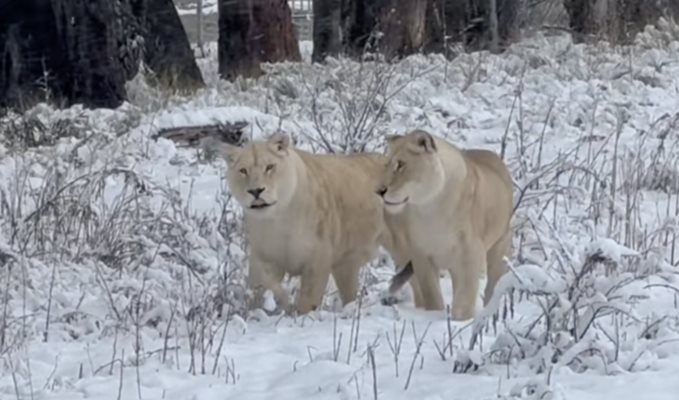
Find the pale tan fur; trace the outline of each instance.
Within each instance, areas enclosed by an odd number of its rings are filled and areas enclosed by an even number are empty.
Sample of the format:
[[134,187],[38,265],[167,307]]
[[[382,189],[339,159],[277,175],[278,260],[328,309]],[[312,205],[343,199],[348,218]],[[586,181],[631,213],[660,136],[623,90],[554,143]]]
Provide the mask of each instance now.
[[[465,320],[473,317],[480,280],[485,275],[487,279],[484,302],[490,299],[497,281],[505,272],[506,266],[503,257],[511,255],[512,235],[510,223],[513,206],[512,179],[504,162],[494,152],[478,149],[462,150],[442,139],[418,130],[405,134],[388,137],[388,162],[383,179],[383,185],[379,192],[382,196],[387,214],[393,216],[399,215],[404,220],[399,224],[406,232],[407,245],[401,244],[400,249],[407,249],[406,257],[411,261],[417,289],[413,288],[416,304],[430,310],[441,310],[444,306],[439,284],[439,270],[447,270],[452,278],[453,292],[452,317],[456,320]],[[408,271],[404,268],[405,280]]]
[[[301,315],[320,306],[329,278],[332,273],[344,304],[353,301],[356,296],[360,268],[376,257],[380,238],[384,228],[382,200],[375,193],[386,159],[382,154],[334,155],[328,154],[313,154],[290,146],[287,136],[277,134],[264,141],[254,141],[242,147],[221,145],[228,164],[227,179],[230,191],[244,209],[245,227],[250,246],[248,284],[256,293],[256,305],[261,306],[263,290],[271,289],[279,306],[289,310],[289,295],[280,284],[286,273],[292,276],[301,276],[301,286],[295,309]],[[257,200],[251,190],[264,189]],[[263,208],[251,207],[269,205]]]

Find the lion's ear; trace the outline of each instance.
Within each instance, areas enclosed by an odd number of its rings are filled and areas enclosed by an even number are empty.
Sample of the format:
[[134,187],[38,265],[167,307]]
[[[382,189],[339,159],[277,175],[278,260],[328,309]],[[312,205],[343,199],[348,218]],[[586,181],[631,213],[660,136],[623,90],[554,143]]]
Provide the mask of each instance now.
[[287,134],[279,132],[274,134],[268,138],[267,142],[271,145],[276,152],[282,153],[286,153],[290,145],[290,138]]
[[432,135],[424,131],[415,131],[414,134],[416,141],[417,146],[421,149],[428,153],[436,152],[437,148],[434,138]]

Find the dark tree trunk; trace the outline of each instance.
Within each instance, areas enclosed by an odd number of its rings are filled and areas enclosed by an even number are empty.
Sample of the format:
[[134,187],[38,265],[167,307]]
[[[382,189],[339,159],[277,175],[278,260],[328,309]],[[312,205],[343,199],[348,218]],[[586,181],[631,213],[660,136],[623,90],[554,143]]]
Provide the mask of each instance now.
[[[570,27],[574,34],[574,40],[580,42],[588,38],[604,38],[614,43],[622,44],[631,42],[635,35],[644,29],[646,25],[656,23],[660,17],[679,17],[679,3],[675,0],[652,1],[644,0],[565,0],[564,4],[570,19]],[[595,9],[606,10],[599,14],[595,13]]]
[[238,0],[234,1],[220,0],[218,4],[219,21],[218,54],[219,72],[221,77],[228,80],[234,80],[238,75],[251,76],[257,76],[262,73],[259,64],[259,55],[255,45],[253,36],[255,31],[252,10],[247,0]]
[[[463,43],[467,51],[489,50],[493,48],[493,36],[491,20],[491,9],[489,0],[434,0],[436,9],[441,10],[441,19],[448,37],[448,42],[458,42]],[[519,29],[519,14],[524,0],[496,0],[497,34],[498,41],[496,50],[501,51],[518,39]]]
[[569,25],[574,34],[574,40],[578,41],[582,41],[586,35],[592,35],[598,32],[597,21],[596,23],[592,9],[594,5],[592,0],[564,0],[564,6],[569,16]]
[[182,23],[172,0],[132,0],[137,2],[135,11],[144,30],[145,45],[144,50],[144,61],[156,75],[160,83],[169,88],[183,90],[189,90],[204,86],[202,75],[196,63],[195,58]]
[[[47,100],[62,105],[81,103],[87,107],[118,107],[126,97],[124,85],[126,76],[135,74],[140,53],[134,45],[135,39],[124,35],[135,31],[135,22],[127,3],[115,3],[109,0],[23,0],[9,3],[0,15],[0,53],[2,57],[0,64],[0,105],[26,107],[37,101]],[[132,60],[128,65],[123,64],[122,59]]]
[[299,44],[295,32],[292,20],[292,13],[289,4],[287,0],[249,0],[253,7],[253,13],[255,25],[259,36],[256,41],[260,50],[261,61],[271,63],[283,61],[301,61],[301,55],[299,49]]
[[[464,43],[466,48],[472,51],[492,48],[492,36],[489,0],[314,0],[314,61],[320,61],[327,55],[334,55],[340,52],[356,58],[366,51],[376,51],[384,54],[387,59],[399,58],[417,52],[438,52],[450,55],[449,49],[453,43]],[[503,49],[518,38],[518,17],[523,0],[497,0],[497,17],[498,51]],[[337,50],[336,44],[340,42],[342,37],[341,51]],[[339,24],[337,20],[338,10],[341,10]]]
[[367,51],[375,51],[379,32],[378,20],[385,7],[393,0],[343,0],[341,29],[343,41],[342,42],[343,52],[352,57],[359,57]]
[[136,74],[142,57],[161,82],[180,88],[200,86],[203,82],[176,10],[171,0],[24,0],[9,2],[0,15],[0,105],[27,107],[38,101],[52,101],[63,107],[81,102],[86,107],[116,108],[126,99],[125,82]]
[[262,74],[260,63],[264,62],[297,61],[301,60],[298,44],[293,28],[291,11],[287,0],[219,0],[219,37],[218,44],[219,72],[221,77],[228,80],[234,80],[237,76],[256,77]]
[[342,13],[343,0],[313,0],[313,45],[312,62],[321,62],[328,56],[338,56],[342,51],[341,35]]
[[415,0],[407,1],[393,0],[382,8],[378,21],[378,28],[381,34],[378,47],[380,52],[389,60],[406,56],[421,51],[429,40],[427,36],[432,31],[427,28],[427,22],[434,22],[427,20],[429,8],[434,0]]
[[354,57],[359,57],[366,52],[382,52],[389,58],[411,53],[419,49],[426,40],[425,23],[427,6],[433,0],[314,0],[314,30],[313,34],[314,48],[313,61],[321,61],[328,55],[336,56],[341,53]]
[[612,34],[616,35],[619,42],[628,43],[632,41],[637,33],[642,32],[647,25],[657,23],[661,17],[670,17],[676,19],[679,15],[679,1],[675,0],[663,0],[659,1],[639,0],[617,0],[618,21],[617,30]]

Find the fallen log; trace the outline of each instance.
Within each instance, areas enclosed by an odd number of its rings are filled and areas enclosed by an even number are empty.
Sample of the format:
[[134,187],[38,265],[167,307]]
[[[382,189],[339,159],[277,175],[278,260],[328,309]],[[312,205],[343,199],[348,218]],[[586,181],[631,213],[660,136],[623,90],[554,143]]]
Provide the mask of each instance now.
[[234,122],[195,126],[185,126],[166,128],[161,128],[157,134],[152,137],[156,140],[161,137],[172,141],[176,143],[181,147],[197,147],[204,139],[209,137],[224,142],[237,145],[243,143],[246,139],[243,135],[243,130],[249,125],[244,120]]

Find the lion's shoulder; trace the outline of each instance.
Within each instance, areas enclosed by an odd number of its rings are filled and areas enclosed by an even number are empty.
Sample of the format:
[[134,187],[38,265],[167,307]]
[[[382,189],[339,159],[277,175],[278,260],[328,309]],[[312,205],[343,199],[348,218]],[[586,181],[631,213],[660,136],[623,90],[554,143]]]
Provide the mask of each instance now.
[[384,155],[373,153],[337,154],[317,154],[306,152],[298,152],[302,162],[297,166],[304,169],[304,174],[308,179],[304,190],[308,191],[309,196],[313,196],[318,199],[317,204],[334,204],[341,209],[362,208],[372,208],[380,206],[380,202],[375,193],[379,184],[386,160]]
[[498,179],[506,186],[511,186],[512,180],[511,175],[507,166],[500,156],[496,152],[489,150],[476,148],[478,149],[467,149],[463,151],[463,153],[468,164],[472,164],[477,169],[479,174],[486,178],[489,175],[494,175],[494,179]]
[[330,154],[329,154],[301,151],[297,153],[302,161],[297,168],[303,168],[312,175],[326,180],[337,181],[343,181],[355,179],[361,180],[368,177],[372,180],[377,179],[381,173],[386,162],[386,158],[383,154],[372,153]]

